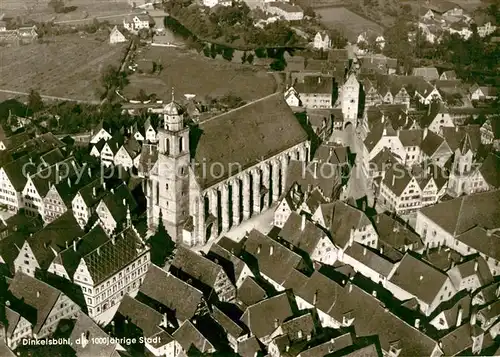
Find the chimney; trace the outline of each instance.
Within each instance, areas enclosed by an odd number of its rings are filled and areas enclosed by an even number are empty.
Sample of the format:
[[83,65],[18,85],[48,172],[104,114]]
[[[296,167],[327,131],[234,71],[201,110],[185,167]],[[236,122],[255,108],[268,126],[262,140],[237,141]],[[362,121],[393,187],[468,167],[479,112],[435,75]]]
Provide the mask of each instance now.
[[479,261],[475,260],[474,265],[474,271],[477,272],[478,270],[478,262]]
[[301,231],[303,231],[305,227],[306,222],[306,218],[305,214],[302,214],[301,229]]
[[103,182],[102,185],[104,190],[106,190],[106,182]]
[[385,127],[383,130],[383,137],[387,136],[387,130]]
[[384,248],[382,244],[379,249],[380,254],[383,255],[384,251]]
[[363,255],[365,256],[367,252],[367,248],[365,246],[363,249]]
[[96,197],[96,188],[94,185],[93,190],[93,196]]
[[100,247],[97,247],[97,254],[100,255]]
[[321,76],[319,76],[318,79],[318,84],[322,83],[321,82]]
[[415,322],[414,327],[417,329],[419,329],[420,325],[420,319],[416,318],[418,319],[415,319]]
[[287,353],[289,350],[290,346],[288,345],[286,345],[285,350]]
[[77,249],[77,243],[76,239],[74,240],[73,241],[73,249],[76,253]]
[[271,244],[269,251],[269,255],[272,256],[274,251],[274,248]]
[[377,293],[376,290],[373,290],[372,292],[372,296],[376,298],[377,297]]
[[275,318],[274,321],[274,328],[278,328],[279,326],[279,319]]
[[378,224],[380,221],[380,217],[378,214],[376,217],[376,223]]
[[476,324],[476,312],[474,311],[471,315],[470,321],[470,325],[473,326]]
[[67,250],[68,247],[68,241],[65,241],[65,246]]
[[68,185],[70,188],[71,186],[71,179],[69,178],[67,179]]
[[423,139],[425,139],[427,137],[428,133],[428,129],[427,127],[423,129]]
[[348,290],[350,294],[352,291],[352,283],[349,283]]
[[420,281],[424,280],[423,279],[423,275],[420,275],[419,278]]
[[261,245],[259,244],[257,248],[257,254],[259,254],[261,250]]
[[152,146],[150,145],[148,145],[149,149],[149,154],[152,155]]
[[[122,202],[125,207],[126,204],[126,200],[127,199],[123,198]],[[113,191],[110,192],[115,193]]]
[[427,115],[430,115],[431,111],[431,106],[433,105],[429,104],[428,107]]
[[40,292],[38,290],[36,293],[37,298],[41,297],[40,296]]
[[314,173],[314,179],[317,179],[317,171],[318,163],[315,163],[314,166],[314,170],[313,175]]
[[456,323],[456,327],[459,327],[461,325],[463,316],[463,310],[461,306],[460,306],[458,310],[457,320]]
[[455,132],[458,132],[459,131],[459,127],[457,125],[455,128]]
[[316,290],[313,297],[313,305],[315,306],[317,304],[318,292],[317,290]]
[[392,180],[392,186],[396,185],[395,184],[395,178],[396,178],[394,174],[393,173]]

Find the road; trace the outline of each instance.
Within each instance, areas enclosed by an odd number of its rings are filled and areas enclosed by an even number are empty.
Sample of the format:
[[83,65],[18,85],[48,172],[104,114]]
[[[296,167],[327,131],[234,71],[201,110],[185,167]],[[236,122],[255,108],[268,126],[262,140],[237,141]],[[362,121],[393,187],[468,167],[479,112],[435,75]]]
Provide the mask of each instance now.
[[95,19],[100,20],[111,19],[109,18],[123,17],[139,13],[141,12],[135,12],[120,14],[112,15],[93,17],[89,17],[82,19],[69,20],[57,21],[53,22],[53,24],[67,24],[92,21]]
[[[81,99],[69,98],[52,96],[44,95],[40,94],[41,98],[43,99],[59,101],[66,101],[82,103],[95,104],[99,104],[102,102],[98,101],[80,100]],[[30,94],[26,92],[12,91],[13,90],[0,89],[0,92],[3,93],[11,94],[19,96],[27,96]]]

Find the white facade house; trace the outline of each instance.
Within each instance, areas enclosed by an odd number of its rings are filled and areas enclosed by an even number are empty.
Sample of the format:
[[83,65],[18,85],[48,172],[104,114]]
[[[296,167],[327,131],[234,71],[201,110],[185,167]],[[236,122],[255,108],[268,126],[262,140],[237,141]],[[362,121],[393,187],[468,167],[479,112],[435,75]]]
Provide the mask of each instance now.
[[314,38],[313,45],[313,49],[318,49],[327,50],[331,48],[331,40],[328,34],[327,33],[317,32]]
[[203,5],[210,8],[217,6],[215,5],[226,6],[232,6],[232,0],[203,0]]
[[276,15],[281,17],[287,21],[299,21],[303,19],[304,15],[303,10],[298,6],[283,2],[278,2],[270,2],[266,4],[265,11],[271,14]]
[[292,87],[290,87],[285,91],[284,96],[285,100],[287,104],[291,107],[298,107],[301,105],[300,96],[298,92]]
[[359,104],[360,84],[357,79],[354,73],[351,73],[341,89],[341,94],[342,112],[344,116],[344,124],[347,124],[349,122],[355,126],[357,125],[358,109]]
[[[118,305],[125,295],[135,296],[149,267],[150,261],[149,249],[144,243],[132,226],[124,231],[112,237],[106,242],[81,258],[73,277],[73,282],[82,288],[89,316],[96,321],[109,322],[102,319],[105,312]],[[114,260],[114,264],[108,263]]]
[[149,29],[150,27],[150,19],[148,15],[140,14],[138,15],[134,15],[127,17],[123,20],[123,25],[125,29],[133,33],[135,33],[141,30],[142,29]]
[[101,126],[98,130],[95,135],[93,135],[90,141],[90,144],[96,144],[101,140],[107,141],[111,139],[112,137],[110,131],[102,127]]
[[119,31],[117,26],[115,26],[111,31],[109,39],[111,45],[112,44],[123,43],[127,41],[126,37]]

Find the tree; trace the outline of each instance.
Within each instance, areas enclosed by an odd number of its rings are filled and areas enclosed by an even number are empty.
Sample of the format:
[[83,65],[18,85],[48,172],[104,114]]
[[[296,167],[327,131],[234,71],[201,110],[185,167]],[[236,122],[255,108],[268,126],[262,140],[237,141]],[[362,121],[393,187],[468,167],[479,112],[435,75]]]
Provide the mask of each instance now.
[[48,4],[48,6],[52,8],[56,13],[59,13],[64,12],[65,5],[63,1],[64,0],[50,0]]
[[282,71],[285,69],[286,65],[286,61],[283,59],[276,59],[270,64],[270,68],[275,71]]
[[227,47],[225,47],[222,52],[222,57],[227,60],[230,61],[232,60],[233,56],[234,49]]
[[35,113],[40,111],[44,106],[44,104],[41,97],[39,93],[32,89],[31,88],[28,98],[28,108],[31,112]]

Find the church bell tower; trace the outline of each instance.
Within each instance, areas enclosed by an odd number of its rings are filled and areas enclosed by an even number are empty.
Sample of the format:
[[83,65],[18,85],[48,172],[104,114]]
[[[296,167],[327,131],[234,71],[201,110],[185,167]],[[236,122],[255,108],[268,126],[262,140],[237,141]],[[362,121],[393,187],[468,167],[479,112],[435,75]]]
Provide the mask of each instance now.
[[179,104],[175,102],[174,91],[172,88],[172,100],[163,108],[163,122],[158,131],[158,159],[150,175],[150,190],[148,194],[148,220],[150,228],[156,228],[161,218],[168,233],[174,241],[181,240],[183,222],[189,217],[189,164],[190,160],[189,143],[189,129],[185,124],[184,110]]

